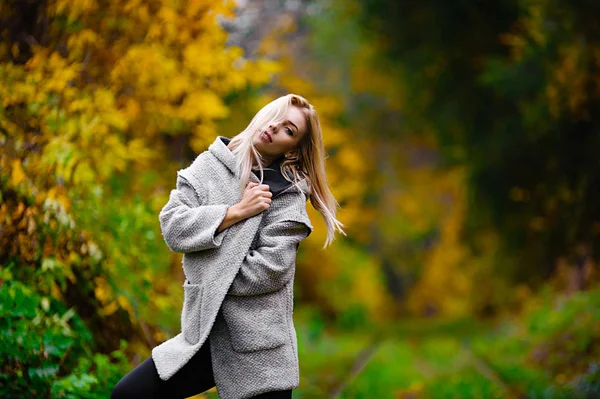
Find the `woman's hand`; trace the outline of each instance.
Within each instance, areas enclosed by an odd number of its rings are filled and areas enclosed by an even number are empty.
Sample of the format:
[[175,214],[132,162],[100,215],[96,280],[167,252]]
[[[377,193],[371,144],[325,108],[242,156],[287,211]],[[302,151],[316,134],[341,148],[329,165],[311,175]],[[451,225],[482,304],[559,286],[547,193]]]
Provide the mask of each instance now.
[[269,186],[265,184],[259,184],[254,182],[250,182],[244,191],[241,201],[233,206],[242,218],[243,219],[254,216],[266,210],[270,207],[272,194],[269,189]]
[[269,186],[265,184],[259,185],[258,183],[250,182],[244,191],[241,201],[238,203],[229,207],[225,216],[225,217],[216,232],[220,232],[234,224],[242,220],[256,215],[269,208],[270,207],[272,194],[269,190]]

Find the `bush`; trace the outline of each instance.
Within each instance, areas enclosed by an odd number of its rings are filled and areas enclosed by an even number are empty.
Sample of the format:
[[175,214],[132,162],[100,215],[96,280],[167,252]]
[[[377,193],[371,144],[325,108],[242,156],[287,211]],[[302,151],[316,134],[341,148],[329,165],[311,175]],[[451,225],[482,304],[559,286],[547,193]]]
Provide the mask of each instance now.
[[40,295],[30,286],[20,281],[13,280],[10,267],[2,271],[0,277],[0,347],[0,397],[39,398],[104,398],[109,397],[112,388],[128,368],[123,352],[127,344],[122,340],[120,349],[108,355],[93,352],[93,342],[92,335],[74,309],[67,309],[55,298]]

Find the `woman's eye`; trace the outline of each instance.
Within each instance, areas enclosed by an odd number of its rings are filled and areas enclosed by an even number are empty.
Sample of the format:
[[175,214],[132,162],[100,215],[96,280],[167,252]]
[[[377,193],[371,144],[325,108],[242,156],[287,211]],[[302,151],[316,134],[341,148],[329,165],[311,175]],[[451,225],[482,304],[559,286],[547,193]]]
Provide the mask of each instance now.
[[286,132],[287,131],[289,135],[293,135],[293,131],[289,128],[286,128]]

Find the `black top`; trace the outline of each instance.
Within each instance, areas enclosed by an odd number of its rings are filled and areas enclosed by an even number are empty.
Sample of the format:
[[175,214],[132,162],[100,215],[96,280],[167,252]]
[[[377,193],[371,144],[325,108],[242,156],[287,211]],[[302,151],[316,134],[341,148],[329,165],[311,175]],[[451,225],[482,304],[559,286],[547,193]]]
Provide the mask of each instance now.
[[[263,183],[268,185],[272,194],[272,198],[273,198],[286,189],[292,185],[292,183],[285,179],[281,171],[280,167],[281,163],[284,159],[284,156],[281,156],[263,169]],[[228,145],[231,139],[225,137],[221,137],[222,142]],[[255,173],[260,180],[260,171],[256,169]]]

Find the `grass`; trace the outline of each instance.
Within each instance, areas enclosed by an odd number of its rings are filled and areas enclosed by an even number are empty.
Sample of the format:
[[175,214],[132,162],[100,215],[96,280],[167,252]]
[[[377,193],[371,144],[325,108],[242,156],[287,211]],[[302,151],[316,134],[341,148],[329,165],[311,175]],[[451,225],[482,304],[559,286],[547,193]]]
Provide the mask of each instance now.
[[[336,397],[348,399],[375,398],[437,399],[456,398],[519,398],[548,399],[600,397],[600,288],[568,296],[543,294],[529,310],[521,316],[492,323],[470,319],[450,320],[405,320],[400,324],[387,326],[383,331],[371,332],[311,331],[309,327],[299,328],[301,385],[294,393],[294,398],[325,398]],[[366,348],[372,348],[368,357],[357,360]]]

